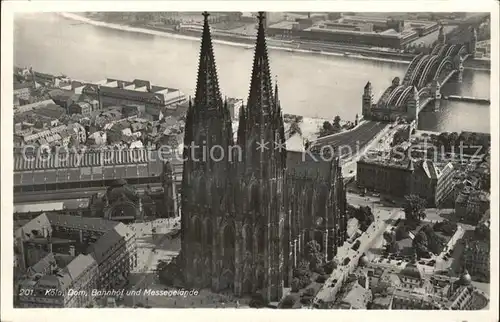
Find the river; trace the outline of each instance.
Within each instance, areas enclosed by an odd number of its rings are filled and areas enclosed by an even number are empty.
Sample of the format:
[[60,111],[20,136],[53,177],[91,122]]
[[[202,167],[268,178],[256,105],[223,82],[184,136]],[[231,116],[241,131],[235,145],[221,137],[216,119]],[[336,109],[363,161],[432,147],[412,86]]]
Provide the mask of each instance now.
[[[41,72],[65,74],[72,78],[95,82],[106,77],[130,80],[137,78],[150,80],[154,84],[177,88],[192,96],[196,82],[199,47],[199,41],[110,29],[72,21],[53,13],[17,15],[14,24],[14,64],[20,66],[30,66]],[[395,76],[403,77],[407,64],[398,62],[357,59],[347,57],[305,53],[295,53],[270,49],[271,70],[278,80],[281,104],[285,113],[298,114],[311,117],[332,118],[337,115],[346,120],[353,120],[356,114],[361,114],[361,97],[364,86],[369,79],[373,85],[375,97],[379,97]],[[419,128],[424,130],[445,131],[458,131],[463,130],[490,132],[489,106],[469,103],[443,101],[439,112],[421,112]],[[246,98],[248,94],[253,51],[243,47],[214,43],[221,90],[227,97]],[[458,95],[490,98],[490,72],[465,69],[462,83],[448,83],[442,89],[443,95]]]

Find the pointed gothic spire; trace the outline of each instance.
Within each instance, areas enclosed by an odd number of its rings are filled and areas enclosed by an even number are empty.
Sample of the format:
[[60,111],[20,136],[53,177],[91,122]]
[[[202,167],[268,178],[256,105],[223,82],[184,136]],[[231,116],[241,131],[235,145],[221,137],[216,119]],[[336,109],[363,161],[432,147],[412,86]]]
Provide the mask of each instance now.
[[225,122],[224,126],[225,126],[228,143],[229,145],[233,145],[234,143],[233,133],[232,128],[232,122],[231,113],[228,104],[227,97],[225,97],[224,102],[223,109],[223,113]]
[[194,103],[196,108],[204,108],[208,109],[213,108],[221,108],[222,100],[219,87],[216,65],[214,56],[211,36],[208,22],[209,12],[203,12],[204,22],[201,43],[197,81]]
[[243,104],[240,108],[239,115],[239,120],[237,136],[237,142],[240,147],[244,147],[245,146],[245,142],[246,136],[245,137],[246,129],[246,112],[244,107]]
[[189,98],[188,109],[187,109],[185,125],[184,144],[184,150],[186,150],[187,146],[191,144],[193,140],[193,135],[194,115],[193,111],[192,100],[190,96]]
[[280,101],[279,102],[278,89],[278,80],[276,75],[275,86],[275,92],[274,90],[275,96],[275,100],[276,110],[281,112]]
[[258,123],[262,115],[271,115],[274,109],[274,101],[268,55],[265,34],[264,24],[265,16],[264,12],[259,12],[258,17],[259,22],[258,27],[256,43],[250,87],[250,91],[248,101],[247,119],[249,124]]
[[275,84],[275,121],[275,125],[277,128],[277,135],[278,135],[277,139],[279,140],[278,144],[282,144],[283,149],[281,151],[281,164],[283,168],[286,168],[286,146],[285,141],[286,143],[285,131],[281,106],[279,99],[278,90],[278,82],[276,77]]

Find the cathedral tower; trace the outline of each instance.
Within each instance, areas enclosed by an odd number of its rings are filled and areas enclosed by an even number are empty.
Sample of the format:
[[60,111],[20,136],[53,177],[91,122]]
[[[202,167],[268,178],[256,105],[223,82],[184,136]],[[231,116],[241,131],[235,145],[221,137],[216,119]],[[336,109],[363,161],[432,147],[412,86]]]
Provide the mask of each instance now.
[[250,86],[250,90],[246,108],[240,116],[238,143],[243,145],[243,159],[238,165],[238,173],[244,183],[240,188],[240,195],[245,197],[236,219],[237,230],[242,231],[242,238],[236,238],[236,255],[235,293],[245,294],[260,293],[269,301],[281,300],[284,274],[283,254],[285,241],[284,226],[285,221],[284,206],[284,191],[283,187],[286,163],[284,128],[279,99],[277,93],[277,85],[273,93],[265,33],[265,15],[260,11],[258,15],[259,22]]
[[446,42],[446,36],[444,32],[444,26],[442,25],[440,25],[439,30],[438,39],[438,43],[443,44],[447,43]]
[[362,114],[365,119],[369,119],[371,115],[371,110],[373,103],[373,93],[372,86],[370,82],[366,82],[368,83],[365,85],[363,94],[362,99]]
[[[184,265],[186,284],[192,287],[210,288],[214,291],[231,291],[237,296],[260,294],[269,302],[281,300],[284,286],[289,286],[292,279],[292,271],[302,257],[307,243],[315,238],[314,233],[318,232],[325,257],[329,261],[345,239],[346,222],[345,217],[345,194],[341,170],[337,158],[331,165],[329,173],[312,176],[287,169],[284,124],[277,83],[273,88],[265,36],[265,14],[259,11],[258,18],[259,22],[247,105],[240,108],[237,141],[234,146],[229,111],[220,94],[208,23],[208,14],[204,13],[205,17],[195,98],[189,101],[185,131],[185,156],[182,187],[182,217],[181,221],[182,239],[181,259]],[[211,158],[203,158],[203,151],[193,150],[192,146],[204,145],[209,151],[216,146],[227,154],[218,162]],[[371,96],[371,86],[368,82],[369,92]]]
[[220,91],[208,19],[209,14],[204,12],[204,23],[202,36],[197,80],[194,101],[190,99],[186,120],[184,146],[184,160],[182,186],[182,216],[181,223],[182,253],[186,274],[185,278],[187,283],[193,286],[218,288],[213,283],[219,279],[216,275],[217,257],[222,251],[219,246],[217,235],[221,218],[227,214],[227,204],[222,201],[223,193],[230,170],[230,164],[227,155],[232,144],[232,133],[230,115],[227,105],[222,99]]

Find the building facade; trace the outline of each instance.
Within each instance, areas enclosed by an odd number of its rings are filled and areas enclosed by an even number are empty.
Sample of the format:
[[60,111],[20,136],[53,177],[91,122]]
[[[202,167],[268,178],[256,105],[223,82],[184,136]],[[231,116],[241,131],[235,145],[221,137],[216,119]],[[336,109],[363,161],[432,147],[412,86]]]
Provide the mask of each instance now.
[[81,93],[100,102],[102,107],[115,106],[121,105],[136,104],[160,108],[161,107],[175,106],[186,101],[186,96],[180,90],[152,85],[149,81],[136,79],[131,82],[127,81],[112,79],[106,79],[95,83],[89,83],[82,86],[81,89],[75,89],[75,93],[81,90]]
[[399,197],[403,197],[410,194],[415,194],[426,200],[428,206],[434,206],[442,204],[452,192],[454,187],[453,176],[455,172],[451,162],[440,169],[431,161],[427,160],[423,160],[415,162],[406,158],[403,160],[397,160],[390,157],[380,156],[379,158],[373,157],[361,158],[357,163],[357,183],[359,187],[376,191],[389,196]]
[[[14,192],[19,194],[35,192],[69,191],[73,189],[82,188],[101,190],[110,186],[118,178],[124,179],[131,185],[162,185],[161,177],[165,160],[174,158],[170,155],[165,155],[157,150],[150,150],[146,148],[126,149],[91,150],[63,149],[46,157],[38,150],[30,154],[31,151],[20,151],[14,154]],[[181,162],[171,164],[175,173],[181,175]]]
[[[196,91],[194,102],[189,104],[186,126],[184,147],[194,145],[206,147],[206,151],[211,151],[217,146],[220,151],[215,158],[203,158],[203,152],[186,150],[182,187],[182,248],[181,252],[187,285],[211,288],[215,291],[232,290],[237,296],[259,293],[269,301],[280,301],[283,289],[291,284],[292,272],[308,241],[315,239],[319,241],[326,259],[332,259],[338,246],[345,240],[345,192],[338,160],[334,159],[327,177],[312,180],[293,172],[287,171],[284,127],[277,85],[273,91],[264,31],[264,14],[260,13],[253,69],[251,79],[250,92],[246,107],[240,109],[237,142],[233,141],[230,112],[220,93],[208,22],[208,13],[205,14]],[[258,147],[262,144],[270,144],[268,149]],[[220,157],[225,151],[229,157]]]
[[21,307],[84,307],[93,301],[92,295],[92,289],[109,290],[119,289],[124,286],[130,273],[137,265],[137,250],[135,233],[122,223],[96,218],[87,218],[68,215],[50,214],[42,214],[17,230],[14,237],[14,247],[18,266],[13,268],[23,277],[17,282],[17,304]]
[[471,274],[475,276],[479,276],[486,279],[490,279],[490,244],[488,241],[478,240],[467,240],[465,246],[463,257],[463,262],[465,267]]
[[[362,112],[365,119],[380,121],[393,122],[399,119],[404,119],[410,121],[418,121],[418,116],[420,101],[418,90],[416,86],[407,87],[404,93],[403,100],[396,102],[397,104],[388,105],[380,103],[374,103],[374,99],[372,85],[368,81],[364,88],[362,99]],[[395,89],[400,87],[400,77],[395,77],[392,82],[391,89]]]
[[475,189],[471,187],[466,186],[459,192],[457,197],[455,201],[455,213],[458,217],[468,221],[469,222],[477,223],[488,209],[490,208],[490,199],[489,194],[481,190]]

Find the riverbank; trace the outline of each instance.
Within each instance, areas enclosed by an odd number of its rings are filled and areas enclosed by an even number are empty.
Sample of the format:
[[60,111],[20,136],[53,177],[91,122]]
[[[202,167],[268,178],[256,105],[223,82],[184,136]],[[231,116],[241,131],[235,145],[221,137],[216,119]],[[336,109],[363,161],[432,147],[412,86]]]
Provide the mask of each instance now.
[[[409,64],[414,56],[407,54],[401,54],[389,52],[377,52],[370,50],[357,47],[329,44],[302,42],[298,43],[292,41],[280,40],[268,38],[268,49],[308,54],[335,56],[358,59],[380,61],[404,64]],[[62,17],[79,22],[101,27],[130,32],[147,34],[157,36],[196,41],[198,41],[202,33],[193,31],[178,32],[173,29],[148,26],[135,27],[127,25],[100,21],[87,18],[78,14],[70,13],[57,13]],[[248,37],[236,35],[223,35],[219,33],[213,33],[213,43],[239,47],[244,47],[248,49],[252,49],[255,41],[254,37]]]

